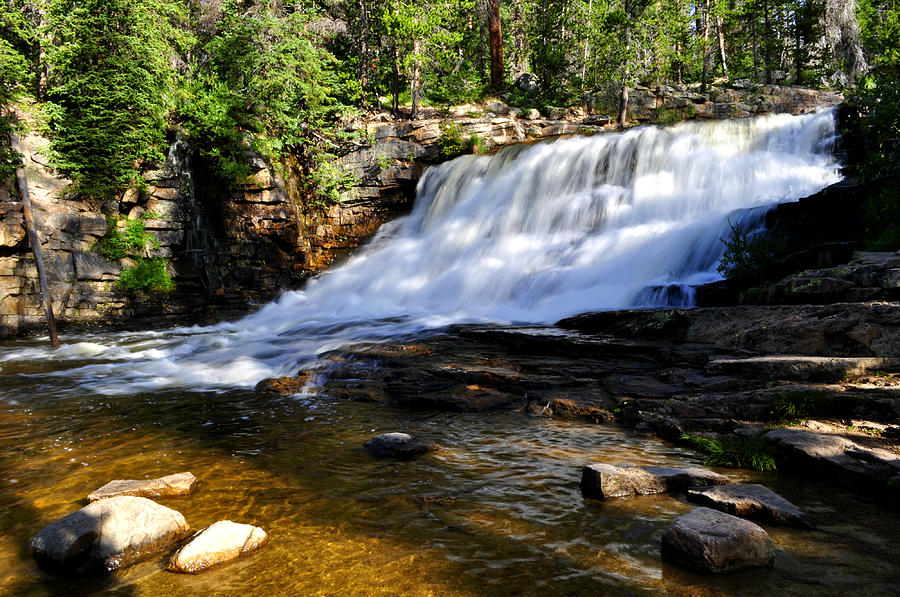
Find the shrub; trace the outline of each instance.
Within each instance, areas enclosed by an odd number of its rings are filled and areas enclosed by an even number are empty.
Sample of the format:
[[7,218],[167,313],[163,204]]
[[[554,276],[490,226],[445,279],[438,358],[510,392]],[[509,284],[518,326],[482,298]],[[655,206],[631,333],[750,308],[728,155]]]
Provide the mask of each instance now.
[[704,464],[724,467],[745,468],[760,471],[772,471],[776,470],[775,454],[773,446],[760,434],[750,437],[727,436],[715,439],[710,439],[684,433],[680,438],[687,443],[694,449],[708,455]]
[[130,292],[141,292],[161,294],[170,292],[176,287],[168,272],[166,260],[158,255],[147,259],[139,258],[136,265],[126,268],[122,271],[119,279],[116,284],[120,289]]
[[772,276],[775,263],[775,247],[773,242],[760,235],[749,233],[738,224],[733,223],[729,219],[730,233],[728,239],[721,239],[725,245],[725,249],[717,269],[727,280],[760,281]]

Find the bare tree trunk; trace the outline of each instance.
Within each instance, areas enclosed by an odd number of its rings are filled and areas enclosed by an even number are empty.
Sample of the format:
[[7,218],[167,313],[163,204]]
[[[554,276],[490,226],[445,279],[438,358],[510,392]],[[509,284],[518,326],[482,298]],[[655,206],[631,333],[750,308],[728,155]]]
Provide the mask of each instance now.
[[[52,306],[52,301],[49,291],[46,274],[42,257],[40,241],[34,223],[34,219],[32,211],[25,167],[21,164],[16,170],[17,185],[22,199],[25,220],[28,237],[31,245],[37,271],[41,296],[48,325],[51,346],[54,350],[59,347],[59,343]],[[14,132],[10,136],[12,150],[22,153],[22,146],[18,136]]]
[[769,4],[768,0],[763,0],[764,29],[763,36],[763,51],[765,64],[764,65],[765,79],[767,84],[771,85],[773,82],[772,63],[771,48],[771,37],[773,33],[771,29],[771,21],[769,11]]
[[723,75],[726,80],[729,79],[726,57],[723,20],[721,15],[716,15],[716,24],[718,40],[719,51],[721,63],[722,65]]
[[410,118],[414,120],[418,118],[420,87],[420,63],[421,41],[417,38],[413,40],[413,68],[411,84],[411,97],[412,105]]
[[710,51],[709,50],[710,14],[710,0],[705,0],[705,7],[703,16],[702,53],[702,65],[700,93],[705,94],[707,89],[709,74]]
[[359,77],[362,94],[362,102],[364,106],[367,104],[366,94],[368,86],[369,68],[369,52],[368,45],[369,27],[366,0],[359,0],[360,18],[360,30],[359,49],[360,53],[359,72]]
[[503,58],[501,25],[499,0],[490,0],[488,14],[490,57],[491,66],[490,73],[491,83],[491,88],[495,90],[502,90],[504,78]]
[[627,110],[629,98],[627,83],[623,80],[620,92],[619,105],[619,111],[617,125],[617,130],[621,131],[624,130],[627,116]]
[[800,86],[802,78],[802,69],[803,65],[802,48],[801,21],[800,9],[798,6],[794,11],[794,50],[795,55],[794,59],[795,63],[795,84]]
[[37,65],[38,75],[37,79],[38,89],[38,99],[45,102],[47,98],[48,80],[48,74],[46,58],[46,45],[50,43],[47,35],[46,18],[46,13],[42,4],[39,10],[39,25],[38,29],[41,33],[37,39],[38,49],[38,60]]
[[399,117],[399,91],[400,87],[399,80],[399,53],[395,42],[392,48],[393,60],[392,85],[392,110],[394,117]]
[[[581,81],[581,89],[584,90],[585,85],[586,73],[586,69],[589,57],[589,41],[588,36],[585,36],[583,62],[582,66]],[[589,0],[587,21],[590,25],[592,13],[592,4],[593,0]]]
[[754,82],[757,83],[760,81],[759,72],[759,60],[758,25],[756,17],[754,15],[751,21],[752,35],[752,45]]

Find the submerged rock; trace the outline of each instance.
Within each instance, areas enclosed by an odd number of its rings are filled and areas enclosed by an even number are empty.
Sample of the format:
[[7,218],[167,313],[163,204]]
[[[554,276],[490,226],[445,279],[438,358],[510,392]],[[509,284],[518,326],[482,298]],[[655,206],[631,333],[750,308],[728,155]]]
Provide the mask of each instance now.
[[226,520],[215,523],[195,534],[190,541],[173,555],[167,565],[167,569],[174,572],[195,573],[255,551],[268,542],[268,535],[263,529],[247,524],[241,524]]
[[191,472],[181,472],[156,479],[144,480],[128,480],[118,479],[111,481],[88,495],[87,499],[92,502],[102,499],[120,496],[155,497],[164,497],[186,495],[192,491],[197,481],[196,477]]
[[661,466],[636,467],[632,466],[618,466],[602,463],[583,466],[580,487],[584,496],[599,499],[623,497],[638,495],[649,495],[684,490],[689,487],[698,486],[722,485],[732,483],[729,478],[702,467],[690,467],[680,468]]
[[96,501],[42,529],[31,541],[31,554],[41,565],[70,572],[83,573],[109,572],[126,567],[151,557],[170,547],[188,532],[190,527],[180,513],[142,497],[121,496]]
[[739,517],[759,519],[776,524],[810,529],[814,526],[808,514],[770,489],[760,484],[735,484],[724,486],[690,490],[687,493],[688,499],[701,504]]
[[374,436],[363,444],[363,447],[375,456],[409,458],[439,449],[437,444],[423,441],[405,433],[393,432]]
[[702,573],[716,574],[731,572],[747,568],[771,566],[774,560],[774,543],[765,530],[755,524],[737,517],[704,507],[700,507],[675,519],[665,532],[662,539],[662,556]]

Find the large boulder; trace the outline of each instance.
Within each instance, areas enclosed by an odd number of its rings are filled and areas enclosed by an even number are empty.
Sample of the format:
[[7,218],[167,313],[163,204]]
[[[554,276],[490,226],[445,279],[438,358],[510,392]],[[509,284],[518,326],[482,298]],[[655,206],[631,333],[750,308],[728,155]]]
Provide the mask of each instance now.
[[363,444],[364,448],[375,456],[386,457],[409,458],[433,451],[439,447],[435,444],[423,441],[405,433],[393,432],[374,436]]
[[186,495],[192,491],[197,481],[196,477],[190,472],[183,472],[165,476],[157,479],[129,480],[118,479],[111,481],[88,495],[87,499],[92,502],[102,499],[120,496],[157,497],[166,497]]
[[539,90],[539,83],[537,77],[530,73],[523,73],[516,78],[514,83],[517,88],[525,92],[534,92]]
[[122,496],[97,501],[45,527],[31,541],[31,555],[41,564],[47,567],[75,573],[99,573],[113,571],[149,558],[171,547],[189,531],[189,525],[180,513],[142,497]]
[[684,490],[690,487],[731,484],[729,478],[702,467],[689,467],[679,468],[663,466],[622,466],[600,463],[583,466],[582,470],[581,491],[585,497],[600,499],[656,494]]
[[713,574],[726,573],[748,568],[771,566],[774,560],[774,543],[765,530],[755,524],[737,517],[704,507],[700,507],[674,520],[664,534],[662,540],[662,556],[699,572]]
[[760,484],[735,484],[731,485],[689,490],[687,496],[689,500],[739,517],[758,519],[777,524],[802,528],[810,528],[814,526],[808,514],[770,489]]
[[268,541],[268,536],[263,529],[247,524],[241,524],[226,520],[215,523],[195,534],[188,543],[176,552],[170,559],[167,565],[167,569],[174,572],[196,573],[218,564],[226,562],[259,549]]

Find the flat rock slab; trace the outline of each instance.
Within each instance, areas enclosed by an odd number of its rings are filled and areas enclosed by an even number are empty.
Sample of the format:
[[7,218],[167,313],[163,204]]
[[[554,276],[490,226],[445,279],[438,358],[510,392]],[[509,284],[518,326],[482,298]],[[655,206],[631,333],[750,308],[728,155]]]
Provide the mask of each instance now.
[[195,573],[255,551],[264,545],[268,540],[268,535],[263,529],[247,524],[241,524],[226,520],[215,523],[195,534],[186,545],[177,551],[168,562],[167,569],[174,572]]
[[583,466],[580,488],[584,496],[599,499],[656,494],[684,490],[690,487],[724,485],[732,483],[729,478],[702,467],[687,467],[681,468],[662,466],[621,466],[602,463]]
[[892,358],[860,357],[834,357],[787,355],[772,355],[745,358],[719,357],[711,359],[707,366],[707,371],[716,374],[759,377],[773,379],[830,383],[861,376],[875,371],[896,370],[900,364],[900,359]]
[[187,495],[192,491],[197,481],[196,477],[191,472],[183,472],[149,480],[124,480],[118,479],[111,481],[88,495],[87,499],[92,502],[102,499],[120,496],[155,497],[163,497]]
[[704,507],[700,507],[675,519],[664,533],[662,540],[662,556],[699,572],[711,574],[726,573],[748,568],[772,566],[775,554],[774,543],[764,529],[744,519]]
[[766,433],[765,438],[778,446],[781,456],[792,467],[818,473],[823,473],[836,480],[851,484],[868,483],[880,486],[888,479],[897,478],[900,473],[900,458],[890,450],[862,446],[851,440],[841,436],[798,429],[780,428]]
[[405,458],[409,458],[439,449],[437,444],[426,442],[405,433],[393,432],[374,436],[363,444],[364,448],[375,456]]
[[152,557],[173,545],[189,531],[189,526],[180,513],[142,497],[122,496],[96,501],[42,529],[31,541],[31,554],[41,565],[74,573],[95,573],[110,572]]
[[813,528],[812,519],[808,514],[770,489],[760,484],[733,484],[731,485],[688,490],[687,495],[689,500],[739,517],[758,519],[776,524],[801,528]]

